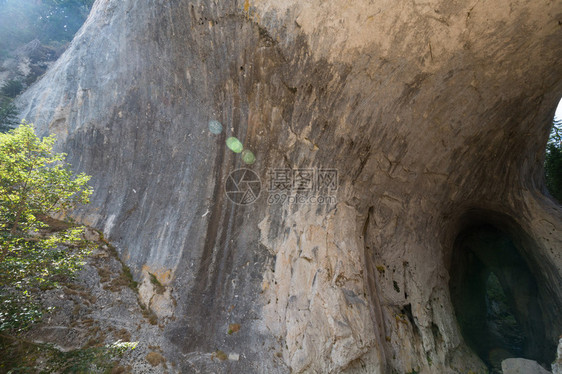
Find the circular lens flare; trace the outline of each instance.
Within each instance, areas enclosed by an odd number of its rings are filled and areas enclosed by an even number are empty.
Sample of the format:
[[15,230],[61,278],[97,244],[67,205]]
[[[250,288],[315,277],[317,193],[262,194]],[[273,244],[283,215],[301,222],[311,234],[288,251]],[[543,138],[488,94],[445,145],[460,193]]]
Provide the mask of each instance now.
[[214,134],[219,134],[223,131],[223,127],[220,122],[215,120],[211,120],[210,122],[209,120],[209,131]]
[[226,144],[228,148],[232,151],[236,153],[241,153],[243,149],[243,144],[235,137],[230,137],[226,140]]
[[250,165],[256,162],[256,158],[252,151],[246,149],[242,151],[242,161],[246,164]]

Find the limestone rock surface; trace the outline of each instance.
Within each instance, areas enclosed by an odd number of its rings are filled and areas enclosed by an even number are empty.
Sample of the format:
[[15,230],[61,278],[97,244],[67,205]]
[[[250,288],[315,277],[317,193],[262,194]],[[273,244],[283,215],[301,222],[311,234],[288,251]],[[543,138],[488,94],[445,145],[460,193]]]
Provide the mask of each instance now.
[[[141,284],[141,295],[163,324],[164,355],[177,372],[304,373],[449,373],[484,372],[486,357],[478,357],[463,339],[448,290],[458,233],[475,224],[488,223],[510,234],[537,282],[536,302],[548,358],[553,359],[562,326],[562,209],[545,190],[541,165],[555,107],[562,94],[562,3],[555,1],[413,1],[359,0],[355,1],[239,0],[96,0],[90,16],[70,46],[44,76],[19,99],[22,115],[42,134],[57,133],[59,150],[66,151],[74,168],[92,175],[93,203],[75,213],[75,218],[104,232]],[[330,191],[335,198],[317,202],[327,191],[304,191],[306,202],[276,199],[275,170],[289,170],[290,177],[304,177],[298,169],[337,171],[337,188]],[[251,204],[235,205],[225,192],[230,172],[243,167],[252,170],[262,182],[259,198]],[[232,135],[256,155],[255,163],[248,165],[224,143]],[[209,121],[219,121],[224,129],[219,135],[209,131]]]
[[503,374],[548,374],[551,373],[539,365],[536,361],[519,358],[512,358],[502,361],[502,368]]

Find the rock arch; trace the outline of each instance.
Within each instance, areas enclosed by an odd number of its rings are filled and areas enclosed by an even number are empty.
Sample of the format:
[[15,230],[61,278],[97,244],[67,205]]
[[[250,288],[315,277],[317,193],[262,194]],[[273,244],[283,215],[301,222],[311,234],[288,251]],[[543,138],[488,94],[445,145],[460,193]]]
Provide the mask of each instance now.
[[[506,0],[474,4],[436,0],[421,4],[410,1],[321,1],[97,0],[91,14],[65,54],[19,101],[24,118],[35,123],[41,133],[54,132],[60,137],[59,147],[76,168],[93,175],[93,205],[76,213],[77,219],[102,229],[139,279],[155,273],[177,303],[165,302],[160,316],[168,341],[163,353],[185,373],[197,368],[216,371],[259,372],[463,372],[483,369],[483,363],[465,344],[456,322],[449,292],[450,265],[455,241],[468,208],[489,209],[511,218],[527,236],[519,238],[516,230],[509,231],[515,242],[528,249],[529,269],[538,269],[537,283],[546,290],[555,306],[545,312],[544,321],[555,321],[562,301],[562,209],[545,196],[541,165],[555,104],[562,93],[560,3],[544,1],[527,3]],[[271,168],[329,168],[338,170],[337,204],[328,205],[269,204],[265,195],[247,207],[231,205],[223,193],[225,179],[242,163],[208,127],[209,120],[217,120],[257,156],[252,168],[266,184]],[[216,349],[242,353],[240,361],[217,362],[207,358]],[[224,336],[229,322],[240,323],[240,333]],[[549,339],[562,332],[558,324],[546,332]]]

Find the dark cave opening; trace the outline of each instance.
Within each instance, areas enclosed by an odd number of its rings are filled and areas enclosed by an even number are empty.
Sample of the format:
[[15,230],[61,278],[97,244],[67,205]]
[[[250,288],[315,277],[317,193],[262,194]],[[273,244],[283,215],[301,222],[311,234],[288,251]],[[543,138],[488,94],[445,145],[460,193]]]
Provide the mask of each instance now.
[[547,337],[548,324],[545,323],[542,307],[545,303],[540,299],[539,285],[527,262],[520,252],[509,234],[490,224],[479,224],[465,228],[456,239],[451,260],[450,277],[451,298],[463,337],[468,346],[487,364],[492,372],[501,372],[501,361],[510,357],[519,357],[534,360],[545,366],[549,365],[553,360],[556,347]]

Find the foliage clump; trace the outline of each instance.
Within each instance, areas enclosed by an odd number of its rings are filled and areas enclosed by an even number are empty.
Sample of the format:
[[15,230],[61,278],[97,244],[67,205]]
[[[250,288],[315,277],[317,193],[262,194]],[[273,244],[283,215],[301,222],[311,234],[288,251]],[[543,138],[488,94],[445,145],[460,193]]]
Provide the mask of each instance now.
[[[6,335],[0,335],[0,349],[3,353],[3,357],[0,363],[0,372],[10,369],[9,373],[32,373],[36,372],[47,373],[87,373],[98,372],[102,373],[113,372],[116,363],[108,357],[119,357],[128,351],[136,348],[137,343],[123,342],[119,341],[111,344],[63,352],[49,344],[39,344],[19,339],[15,339]],[[37,367],[37,362],[41,362],[41,368]]]
[[546,151],[545,162],[544,166],[545,170],[546,185],[550,193],[558,202],[562,203],[562,120],[554,121]]
[[151,365],[152,366],[157,366],[163,363],[164,365],[166,361],[165,359],[160,353],[156,352],[149,352],[146,357],[146,359]]
[[0,89],[0,132],[5,132],[13,128],[18,125],[18,112],[16,107],[13,103],[14,98],[22,92],[24,88],[22,82],[19,80],[10,80],[5,82]]
[[0,90],[0,93],[4,96],[11,98],[14,98],[22,92],[24,88],[23,84],[20,80],[14,79],[13,79],[4,83],[4,84]]
[[148,273],[149,275],[150,281],[154,288],[157,294],[162,294],[165,292],[165,288],[158,279],[153,273]]
[[13,103],[13,99],[5,96],[0,95],[0,132],[4,132],[9,130],[18,125],[18,112],[16,107]]
[[88,184],[90,177],[83,173],[75,175],[65,161],[66,154],[53,152],[55,138],[51,136],[41,139],[36,136],[32,125],[24,122],[17,128],[6,133],[0,134],[0,349],[2,353],[0,361],[0,372],[84,373],[97,372],[109,372],[116,364],[113,358],[135,348],[137,343],[119,342],[103,345],[103,339],[91,340],[82,348],[64,352],[49,344],[39,344],[24,340],[21,333],[40,319],[45,311],[38,298],[42,291],[67,285],[83,264],[83,259],[90,251],[92,243],[84,239],[84,227],[53,219],[51,215],[62,215],[82,204],[88,203],[92,191]]
[[44,311],[36,300],[41,291],[58,286],[60,282],[72,276],[80,267],[83,257],[89,250],[88,243],[82,238],[83,228],[66,225],[64,229],[53,232],[49,227],[50,215],[61,214],[82,204],[88,203],[92,191],[87,184],[90,177],[84,174],[74,175],[65,162],[65,154],[53,153],[53,146],[56,139],[52,136],[40,139],[34,133],[33,125],[24,123],[17,128],[6,133],[0,134],[0,330],[22,331],[40,318]]

